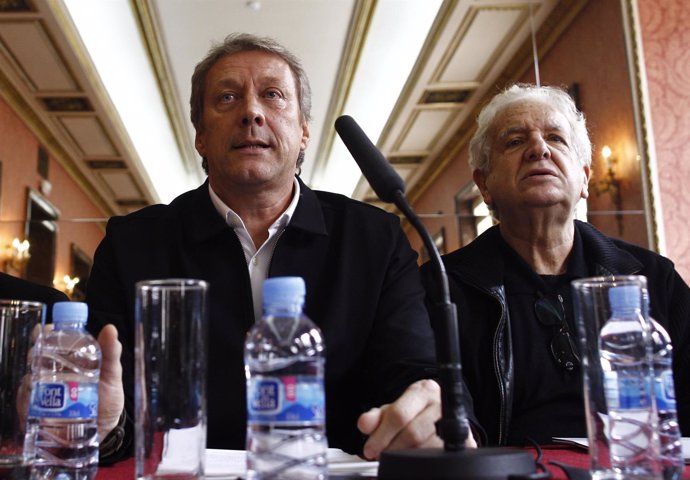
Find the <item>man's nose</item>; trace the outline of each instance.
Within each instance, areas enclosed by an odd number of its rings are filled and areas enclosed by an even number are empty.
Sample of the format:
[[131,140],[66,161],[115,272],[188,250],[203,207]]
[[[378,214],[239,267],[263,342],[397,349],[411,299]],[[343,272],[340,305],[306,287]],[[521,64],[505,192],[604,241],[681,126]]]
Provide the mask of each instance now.
[[264,114],[260,103],[258,99],[247,96],[245,103],[245,108],[241,120],[243,126],[248,126],[254,124],[261,126],[264,124],[265,120]]
[[535,136],[530,139],[529,143],[528,148],[525,153],[528,159],[535,161],[544,158],[550,158],[551,155],[549,147],[546,141],[540,136]]

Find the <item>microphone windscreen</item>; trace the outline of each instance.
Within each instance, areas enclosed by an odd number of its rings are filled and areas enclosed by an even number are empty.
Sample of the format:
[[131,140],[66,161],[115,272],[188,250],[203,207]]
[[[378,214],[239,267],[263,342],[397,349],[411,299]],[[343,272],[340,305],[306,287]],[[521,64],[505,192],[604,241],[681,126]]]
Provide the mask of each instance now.
[[344,115],[335,120],[335,129],[350,152],[365,177],[377,195],[383,202],[395,203],[395,193],[399,191],[404,193],[405,185],[403,180],[388,162],[351,116]]

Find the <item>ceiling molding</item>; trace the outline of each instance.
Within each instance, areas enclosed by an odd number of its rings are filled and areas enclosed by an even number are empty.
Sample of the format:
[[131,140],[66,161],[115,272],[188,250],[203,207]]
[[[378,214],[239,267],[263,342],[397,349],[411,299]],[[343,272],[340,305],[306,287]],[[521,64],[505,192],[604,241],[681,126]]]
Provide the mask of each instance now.
[[325,117],[325,120],[317,149],[313,171],[312,178],[318,181],[326,170],[327,152],[331,151],[336,133],[334,127],[335,120],[342,115],[345,103],[349,95],[357,68],[359,64],[378,0],[357,0],[352,15],[348,31],[348,35],[344,45],[333,91]]
[[[52,30],[61,37],[60,43],[65,51],[71,56],[66,62],[72,64],[79,74],[84,94],[89,98],[94,108],[94,113],[102,127],[104,133],[110,140],[116,152],[116,157],[124,161],[132,175],[142,196],[141,200],[149,204],[154,203],[157,197],[156,190],[147,174],[146,169],[103,83],[79,34],[65,5],[60,1],[50,1],[44,8],[43,17],[54,25]],[[128,213],[128,210],[123,210],[118,202],[119,197],[117,192],[111,192],[109,200],[114,210],[119,213]],[[95,174],[89,168],[89,173],[99,189],[107,186],[100,175]],[[89,155],[81,158],[81,164],[86,168],[90,167],[87,162],[93,157]],[[97,158],[102,155],[95,154],[92,156]]]
[[6,13],[7,12],[29,12],[33,11],[33,10],[29,2],[25,0],[0,0],[0,12]]
[[[378,146],[384,155],[403,154],[409,149],[425,152],[425,160],[412,172],[406,172],[408,192],[414,191],[416,184],[438,161],[439,153],[453,141],[453,133],[468,115],[467,107],[477,103],[476,92],[485,90],[497,75],[512,51],[517,50],[523,39],[528,37],[529,4],[525,2],[506,3],[497,0],[467,1],[454,0],[443,3],[429,32],[414,67],[384,128]],[[354,194],[355,198],[362,199],[371,196],[371,187],[363,177],[358,183]],[[556,5],[556,0],[541,0],[548,8],[539,18]]]
[[8,79],[1,67],[0,69],[0,94],[29,129],[37,136],[39,141],[74,180],[77,184],[95,204],[99,208],[103,211],[106,216],[110,216],[116,213],[97,187],[93,185],[75,164],[73,155],[66,151],[62,144],[51,131],[43,120],[35,113],[35,109],[31,107]]
[[[26,3],[32,8],[8,12],[6,5],[0,7],[0,85],[3,97],[41,143],[74,180],[106,217],[129,212],[117,202],[135,191],[141,202],[152,203],[156,195],[140,159],[91,61],[64,3],[60,0],[34,0]],[[124,192],[109,188],[103,177],[91,168],[90,160],[120,161],[130,176],[131,183]]]
[[168,116],[177,146],[183,160],[184,166],[187,172],[194,173],[199,176],[205,176],[200,165],[200,161],[189,139],[188,119],[180,102],[186,99],[178,99],[177,89],[171,69],[169,60],[166,54],[167,49],[163,37],[162,30],[157,21],[159,17],[154,4],[149,0],[130,0],[135,18],[143,39],[155,76],[164,106]]
[[470,33],[474,33],[481,27],[476,27],[479,23],[480,16],[504,13],[516,13],[509,30],[501,30],[501,35],[496,37],[498,41],[492,52],[492,58],[485,60],[482,67],[474,78],[462,78],[458,80],[477,82],[479,85],[485,80],[497,57],[499,57],[513,39],[522,25],[529,15],[529,7],[525,5],[497,6],[489,4],[485,5],[470,5],[462,23],[456,31],[453,38],[445,50],[441,60],[437,63],[428,83],[432,85],[443,85],[449,82],[441,80],[443,76],[449,67],[454,57],[460,55],[459,51],[464,47]]
[[[452,161],[454,161],[467,146],[476,129],[476,119],[483,106],[499,91],[518,80],[533,64],[533,56],[531,37],[525,41],[503,71],[493,83],[492,87],[475,106],[438,155],[432,166],[426,169],[408,193],[408,197],[413,204],[420,198]],[[549,50],[589,0],[559,0],[558,8],[554,8],[537,31],[536,38],[538,58],[542,58]]]
[[451,18],[450,14],[457,4],[456,0],[444,0],[432,25],[426,40],[420,51],[420,58],[415,64],[400,94],[400,100],[395,104],[379,138],[379,146],[387,143],[393,125],[398,122],[406,103],[401,100],[410,98],[414,90],[419,83],[424,70],[435,47],[438,43],[439,39]]

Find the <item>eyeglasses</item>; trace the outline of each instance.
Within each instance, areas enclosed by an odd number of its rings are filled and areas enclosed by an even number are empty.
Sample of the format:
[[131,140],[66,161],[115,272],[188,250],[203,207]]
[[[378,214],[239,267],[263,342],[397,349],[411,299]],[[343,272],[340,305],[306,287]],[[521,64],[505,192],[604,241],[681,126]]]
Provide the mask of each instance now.
[[540,293],[540,297],[535,302],[534,307],[536,316],[540,323],[546,326],[555,326],[559,328],[550,342],[550,349],[553,357],[556,363],[568,371],[573,371],[580,363],[579,353],[571,335],[569,329],[565,316],[565,310],[562,297],[558,295],[560,308],[555,307],[551,301]]

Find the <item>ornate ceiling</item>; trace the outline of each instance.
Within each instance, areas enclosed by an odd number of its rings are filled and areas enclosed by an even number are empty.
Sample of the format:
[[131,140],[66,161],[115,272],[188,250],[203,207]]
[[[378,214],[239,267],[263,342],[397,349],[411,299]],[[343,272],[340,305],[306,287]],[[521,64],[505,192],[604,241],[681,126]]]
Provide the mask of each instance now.
[[[507,1],[495,0],[443,0],[420,53],[377,143],[379,147],[407,183],[408,197],[419,195],[466,143],[481,100],[531,67],[533,56],[531,32],[534,28],[537,51],[545,50],[588,0],[567,0]],[[146,169],[146,160],[139,156],[65,8],[60,0],[0,0],[0,91],[45,146],[108,215],[124,213],[159,200]],[[335,0],[331,7],[338,17],[330,22],[321,9],[331,0],[264,0],[262,10],[269,10],[275,1],[290,9],[290,20],[275,26],[279,39],[292,48],[304,61],[316,96],[320,95],[312,128],[311,156],[303,177],[308,183],[325,170],[333,143],[338,141],[332,123],[341,114],[367,40],[374,36],[369,28],[377,6],[377,0]],[[205,52],[212,39],[219,40],[219,31],[255,31],[251,22],[261,22],[261,30],[270,30],[272,24],[259,14],[252,17],[245,0],[132,0],[131,5],[154,70],[184,168],[189,175],[203,179],[193,147],[193,133],[187,119],[188,80],[193,67],[181,59],[200,58],[196,51],[182,49],[186,45],[201,45]],[[362,178],[352,196],[375,204],[378,200]],[[190,20],[188,29],[179,28],[189,17],[189,6],[202,22]],[[339,56],[323,57],[325,45]],[[275,23],[285,12],[275,12],[268,20]]]

